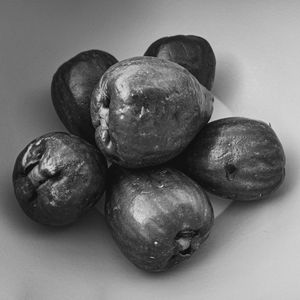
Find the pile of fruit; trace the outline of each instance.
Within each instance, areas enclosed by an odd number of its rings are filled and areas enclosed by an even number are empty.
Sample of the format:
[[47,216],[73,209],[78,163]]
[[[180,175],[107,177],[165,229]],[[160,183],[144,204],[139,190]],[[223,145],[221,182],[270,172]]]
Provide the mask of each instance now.
[[13,170],[13,182],[16,198],[27,216],[38,223],[53,226],[69,225],[76,221],[99,201],[105,201],[105,217],[114,239],[125,256],[138,267],[144,270],[156,272],[163,271],[190,257],[208,237],[214,221],[214,215],[207,191],[218,196],[238,201],[260,200],[269,196],[284,181],[285,157],[281,143],[272,128],[264,122],[240,117],[223,118],[209,123],[213,110],[213,96],[210,91],[214,82],[216,59],[210,44],[202,37],[177,35],[160,39],[151,44],[143,56],[130,58],[119,62],[111,55],[101,50],[91,50],[80,53],[61,65],[53,76],[51,92],[54,107],[61,120],[70,133],[55,132],[46,134],[30,142],[18,156]]

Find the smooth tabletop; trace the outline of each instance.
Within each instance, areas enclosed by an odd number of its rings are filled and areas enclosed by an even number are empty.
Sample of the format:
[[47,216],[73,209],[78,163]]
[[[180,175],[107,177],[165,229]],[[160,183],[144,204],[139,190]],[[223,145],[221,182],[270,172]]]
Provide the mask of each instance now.
[[[0,300],[58,300],[181,299],[203,299],[207,300],[232,299],[254,300],[259,299],[279,299],[292,300],[300,298],[300,189],[299,185],[300,153],[299,123],[300,115],[299,82],[300,74],[300,1],[240,1],[236,0],[186,1],[116,1],[63,1],[3,0],[0,6],[0,161]],[[20,151],[34,138],[51,131],[65,131],[53,108],[50,93],[50,86],[53,74],[61,64],[79,52],[90,49],[99,49],[109,52],[119,60],[143,54],[149,45],[158,38],[177,34],[192,34],[206,38],[214,50],[217,62],[215,82],[213,92],[231,115],[248,117],[269,122],[281,141],[285,150],[287,161],[285,182],[269,199],[250,203],[233,203],[219,214],[209,238],[200,250],[190,260],[164,274],[148,274],[137,269],[123,256],[112,239],[101,213],[94,209],[78,223],[63,229],[52,229],[37,225],[27,218],[21,210],[14,196],[11,177],[15,160]]]

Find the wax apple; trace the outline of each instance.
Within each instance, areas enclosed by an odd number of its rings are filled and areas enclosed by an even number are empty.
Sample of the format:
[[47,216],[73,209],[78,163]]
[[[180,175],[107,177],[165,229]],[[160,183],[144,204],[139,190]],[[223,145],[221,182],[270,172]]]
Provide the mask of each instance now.
[[90,102],[92,91],[106,70],[112,65],[117,62],[117,59],[109,53],[99,50],[89,50],[80,53],[70,59],[61,65],[53,76],[51,87],[51,92],[53,104],[58,115],[62,122],[70,133],[80,136],[89,142],[95,145],[94,134],[94,128],[93,128],[90,116]]
[[54,132],[42,136],[29,143],[19,155],[15,163],[13,174],[13,183],[16,197],[21,207],[28,217],[41,224],[56,226],[68,225],[76,221],[92,207],[94,206],[101,197],[105,189],[107,164],[105,158],[96,147],[89,144],[80,138],[66,133],[60,133]]
[[213,97],[209,91],[199,83],[195,77],[184,68],[173,62],[152,57],[136,57],[119,62],[107,70],[93,92],[91,103],[91,113],[93,124],[96,130],[95,137],[97,145],[109,160],[122,166],[134,168],[156,165],[169,160],[181,152],[191,141],[201,128],[207,123],[211,116],[213,108]]

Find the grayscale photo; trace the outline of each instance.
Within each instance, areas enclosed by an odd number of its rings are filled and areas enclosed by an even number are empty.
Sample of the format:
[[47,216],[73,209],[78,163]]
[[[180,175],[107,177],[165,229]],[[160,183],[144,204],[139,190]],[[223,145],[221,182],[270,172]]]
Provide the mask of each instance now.
[[295,300],[300,299],[300,163],[300,140],[299,136],[300,102],[298,83],[300,76],[300,2],[293,0],[237,1],[160,0],[156,1],[116,0],[59,1],[3,0],[0,5],[0,157],[1,161],[0,186],[0,300]]

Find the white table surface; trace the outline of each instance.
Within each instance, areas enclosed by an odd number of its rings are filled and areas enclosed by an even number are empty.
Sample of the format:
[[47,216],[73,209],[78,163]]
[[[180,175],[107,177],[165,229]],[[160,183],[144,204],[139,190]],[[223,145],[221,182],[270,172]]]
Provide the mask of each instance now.
[[[300,1],[240,1],[236,0],[186,1],[123,1],[119,0],[91,1],[64,1],[2,0],[0,7],[0,163],[0,299],[11,300],[152,299],[243,299],[247,300],[266,299],[300,299],[300,196],[299,173],[300,139],[299,135],[300,105],[299,89],[300,71]],[[267,200],[253,203],[233,203],[217,218],[210,237],[199,252],[187,262],[164,274],[148,274],[137,269],[125,259],[113,241],[102,217],[96,209],[75,225],[61,230],[45,228],[32,222],[23,214],[14,197],[11,179],[12,170],[16,157],[26,144],[34,138],[50,131],[65,130],[55,113],[51,102],[50,87],[52,76],[60,64],[81,51],[94,48],[106,51],[121,59],[141,55],[152,42],[161,37],[176,34],[194,34],[206,38],[214,49],[217,61],[216,77],[213,92],[223,103],[233,115],[255,118],[270,122],[283,144],[287,157],[286,180],[279,190]]]

